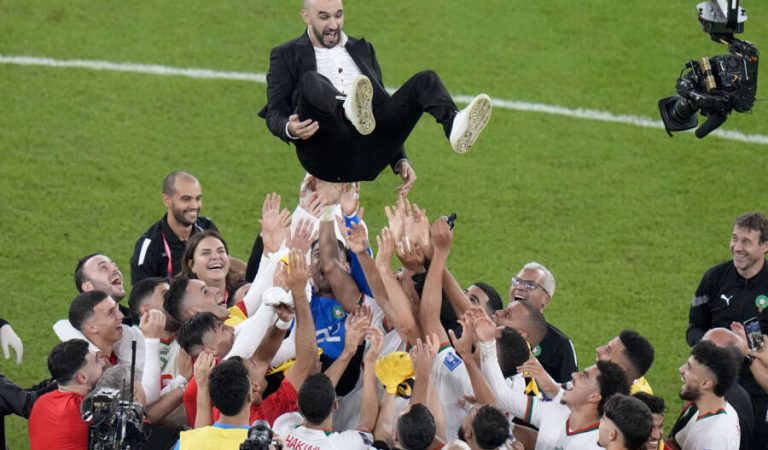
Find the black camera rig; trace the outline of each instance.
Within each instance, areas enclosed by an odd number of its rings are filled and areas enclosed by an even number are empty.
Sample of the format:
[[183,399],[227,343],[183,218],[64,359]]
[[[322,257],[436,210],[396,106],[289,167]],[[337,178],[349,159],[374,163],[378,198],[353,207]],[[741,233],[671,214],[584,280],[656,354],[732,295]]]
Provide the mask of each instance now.
[[103,387],[87,397],[81,406],[82,419],[89,424],[89,450],[139,450],[147,437],[143,425],[143,410],[142,405],[132,402],[134,387],[136,348],[135,339],[132,343],[132,359],[129,388],[127,390],[124,382],[123,390],[107,387]]
[[678,95],[661,99],[658,104],[666,131],[671,137],[673,131],[682,131],[697,127],[698,123],[696,115],[699,110],[708,119],[694,132],[699,139],[704,137],[724,123],[731,111],[750,112],[754,103],[757,90],[757,82],[759,51],[752,43],[734,38],[734,34],[743,32],[747,14],[739,5],[739,0],[708,0],[697,5],[699,20],[703,30],[710,34],[713,41],[727,45],[729,54],[713,56],[689,61],[677,81],[676,88]]

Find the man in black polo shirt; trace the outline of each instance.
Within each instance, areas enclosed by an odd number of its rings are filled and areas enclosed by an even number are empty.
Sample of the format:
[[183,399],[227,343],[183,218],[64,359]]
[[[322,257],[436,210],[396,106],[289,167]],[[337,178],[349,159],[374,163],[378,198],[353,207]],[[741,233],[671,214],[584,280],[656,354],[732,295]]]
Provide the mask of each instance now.
[[209,229],[217,230],[215,224],[206,217],[198,217],[202,204],[202,189],[196,177],[184,171],[175,171],[167,175],[163,183],[163,201],[167,211],[161,220],[152,225],[137,241],[131,260],[131,281],[132,285],[144,279],[152,277],[172,277],[181,271],[180,262],[188,239],[196,232]]
[[[730,244],[731,260],[712,267],[705,273],[693,298],[689,315],[689,325],[686,335],[687,343],[692,346],[702,339],[707,330],[720,327],[729,328],[732,322],[743,323],[752,318],[758,318],[763,335],[768,333],[768,268],[765,263],[765,255],[768,250],[768,219],[760,212],[751,212],[738,217],[734,223]],[[767,420],[768,395],[756,382],[745,362],[740,372],[739,383],[750,395],[753,405],[755,423],[750,448],[763,450],[768,447],[768,425]]]
[[[547,322],[547,333],[539,345],[532,349],[533,353],[550,376],[558,383],[570,382],[572,373],[578,371],[575,349],[569,337],[551,324]],[[551,272],[544,266],[536,262],[532,262],[527,264],[513,277],[509,293],[509,301],[526,301],[531,303],[543,313],[555,292],[555,281]]]

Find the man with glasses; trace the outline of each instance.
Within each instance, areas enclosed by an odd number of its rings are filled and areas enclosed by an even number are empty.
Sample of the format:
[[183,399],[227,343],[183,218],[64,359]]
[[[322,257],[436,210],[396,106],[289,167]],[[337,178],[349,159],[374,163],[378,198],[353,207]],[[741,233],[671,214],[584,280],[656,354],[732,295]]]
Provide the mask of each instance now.
[[[550,376],[558,383],[564,383],[570,380],[572,373],[578,370],[575,350],[571,341],[568,336],[548,322],[547,327],[547,333],[539,345],[532,349],[533,353]],[[555,292],[555,280],[551,272],[544,266],[536,262],[530,262],[523,267],[512,280],[509,295],[509,301],[522,301],[531,303],[543,313]]]

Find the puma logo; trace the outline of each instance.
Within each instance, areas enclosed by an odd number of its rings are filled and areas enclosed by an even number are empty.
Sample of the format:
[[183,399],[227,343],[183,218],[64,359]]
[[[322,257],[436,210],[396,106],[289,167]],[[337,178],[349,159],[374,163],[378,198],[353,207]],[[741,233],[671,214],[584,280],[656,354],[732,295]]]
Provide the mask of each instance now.
[[730,301],[733,297],[733,295],[732,295],[729,297],[728,298],[725,294],[721,294],[720,298],[724,300],[726,303],[727,307],[730,306]]

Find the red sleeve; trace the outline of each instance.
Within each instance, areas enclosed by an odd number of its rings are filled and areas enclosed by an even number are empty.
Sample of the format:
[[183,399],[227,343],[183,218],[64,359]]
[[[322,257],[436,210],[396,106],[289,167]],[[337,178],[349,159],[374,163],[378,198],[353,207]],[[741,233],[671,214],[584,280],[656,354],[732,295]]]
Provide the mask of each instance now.
[[196,415],[196,404],[197,388],[196,383],[193,376],[189,381],[185,389],[183,396],[183,402],[186,410],[187,422],[189,426],[194,427]]
[[279,416],[287,412],[293,412],[298,410],[297,402],[298,398],[297,392],[289,380],[285,378],[278,389],[264,400],[259,408],[263,419],[268,421],[271,427]]

